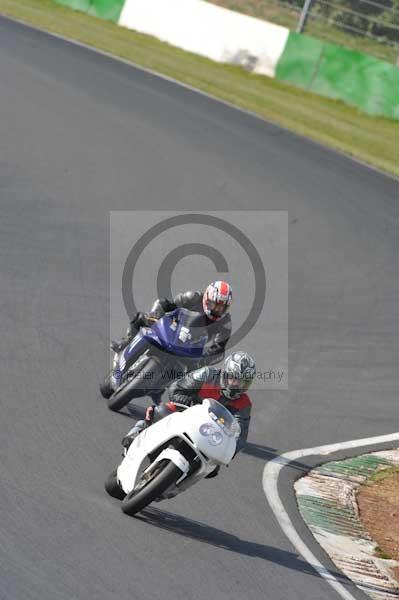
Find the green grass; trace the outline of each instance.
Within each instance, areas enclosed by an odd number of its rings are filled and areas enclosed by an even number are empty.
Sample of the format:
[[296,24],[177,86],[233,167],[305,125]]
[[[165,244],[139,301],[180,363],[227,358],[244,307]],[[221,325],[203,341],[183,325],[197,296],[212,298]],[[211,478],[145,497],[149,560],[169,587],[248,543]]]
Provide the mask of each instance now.
[[[351,32],[347,32],[332,25],[328,24],[327,19],[310,18],[306,26],[306,34],[354,49],[363,52],[367,53],[391,62],[395,63],[399,53],[399,46],[394,47],[364,36],[355,35]],[[283,5],[284,0],[279,0],[279,5],[273,0],[207,0],[220,6],[258,18],[266,20],[287,27],[292,30],[296,30],[300,13],[300,8],[295,6]]]
[[52,0],[0,0],[0,13],[19,19],[36,26],[82,42],[176,79],[250,111],[301,134],[351,155],[393,174],[399,175],[399,122],[369,116],[340,102],[321,97],[263,76],[253,75],[236,66],[219,64],[160,42],[154,38],[131,31],[55,4]]
[[392,467],[384,468],[376,470],[375,473],[368,478],[366,483],[367,485],[371,485],[375,483],[376,482],[384,480],[387,478],[391,477],[391,476],[399,474],[399,467],[393,466]]
[[278,4],[274,3],[273,0],[207,0],[210,2],[219,6],[258,18],[266,20],[289,28],[295,30],[298,23],[301,8],[293,6]]
[[375,547],[374,553],[376,557],[381,559],[390,560],[391,558],[391,556],[385,552],[378,546]]

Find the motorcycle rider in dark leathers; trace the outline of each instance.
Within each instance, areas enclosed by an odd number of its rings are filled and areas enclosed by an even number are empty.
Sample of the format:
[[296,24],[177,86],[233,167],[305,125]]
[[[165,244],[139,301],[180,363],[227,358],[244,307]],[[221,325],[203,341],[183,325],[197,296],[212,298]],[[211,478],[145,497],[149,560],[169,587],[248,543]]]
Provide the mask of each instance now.
[[[142,430],[179,409],[179,405],[191,406],[200,403],[206,398],[213,398],[225,406],[232,414],[240,426],[240,436],[237,442],[236,455],[245,445],[248,434],[252,404],[247,392],[256,374],[255,361],[245,352],[237,351],[226,358],[221,369],[208,366],[203,367],[189,373],[169,386],[169,401],[158,406],[150,406],[146,412],[145,419],[137,422],[134,426],[122,440],[122,445],[127,449],[133,440]],[[216,476],[219,470],[218,466],[207,478]]]
[[[150,326],[152,320],[161,318],[166,313],[179,308],[185,308],[199,313],[202,318],[202,327],[206,330],[208,338],[201,358],[193,368],[218,362],[224,358],[225,347],[231,335],[231,318],[229,312],[232,299],[231,287],[227,282],[217,281],[208,285],[205,292],[195,291],[187,291],[176,295],[172,301],[166,298],[158,298],[154,303],[149,313],[138,312],[130,323],[126,336],[119,341],[111,343],[111,349],[115,352],[120,352],[131,342],[141,326]],[[155,403],[159,403],[164,389],[153,391],[150,395]]]
[[232,293],[230,285],[223,281],[217,281],[210,284],[203,293],[199,291],[187,291],[176,295],[172,301],[166,298],[158,298],[154,303],[149,313],[138,312],[130,323],[126,336],[118,342],[112,342],[111,347],[115,352],[119,352],[130,343],[141,326],[147,326],[151,324],[151,319],[159,319],[166,313],[179,308],[185,308],[200,313],[204,318],[204,322],[208,335],[208,340],[204,349],[203,362],[207,364],[206,357],[213,358],[212,362],[216,362],[223,358],[225,346],[231,335],[231,320],[229,309],[232,299]]

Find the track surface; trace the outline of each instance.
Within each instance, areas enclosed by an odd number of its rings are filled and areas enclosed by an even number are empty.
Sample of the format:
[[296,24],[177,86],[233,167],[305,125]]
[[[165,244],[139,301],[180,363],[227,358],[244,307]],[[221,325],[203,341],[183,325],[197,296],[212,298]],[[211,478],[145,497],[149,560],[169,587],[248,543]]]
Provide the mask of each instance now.
[[[1,402],[0,599],[5,600],[206,599],[334,600],[336,594],[297,556],[270,513],[260,483],[265,460],[283,451],[395,431],[398,413],[399,287],[399,183],[280,129],[163,80],[5,20],[0,20],[0,140],[1,198],[0,247],[1,277],[0,364]],[[118,442],[130,421],[109,412],[97,398],[97,381],[108,365],[108,222],[110,209],[161,208],[179,209],[288,209],[290,224],[290,278],[289,282],[290,392],[256,395],[249,451],[216,480],[153,510],[146,520],[128,519],[103,491],[103,481],[118,456]]]

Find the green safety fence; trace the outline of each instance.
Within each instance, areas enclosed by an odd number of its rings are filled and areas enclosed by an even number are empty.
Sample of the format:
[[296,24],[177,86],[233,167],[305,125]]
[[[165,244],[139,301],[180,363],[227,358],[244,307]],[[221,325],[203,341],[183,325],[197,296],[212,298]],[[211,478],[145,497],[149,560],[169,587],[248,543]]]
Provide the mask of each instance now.
[[399,119],[399,68],[389,63],[360,52],[350,50],[338,45],[324,42],[308,36],[291,32],[276,68],[276,78],[282,81],[290,83],[330,98],[339,99],[349,104],[357,106],[362,110],[370,114],[383,116],[394,119]]
[[125,3],[125,0],[55,0],[60,4],[65,5],[73,9],[82,11],[102,19],[118,22],[122,9]]

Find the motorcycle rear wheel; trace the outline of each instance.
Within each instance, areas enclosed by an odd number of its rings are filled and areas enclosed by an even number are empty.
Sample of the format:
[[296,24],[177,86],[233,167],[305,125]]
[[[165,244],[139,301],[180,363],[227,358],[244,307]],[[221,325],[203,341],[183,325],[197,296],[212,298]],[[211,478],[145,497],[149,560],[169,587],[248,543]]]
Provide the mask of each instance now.
[[154,473],[150,480],[142,485],[138,484],[135,489],[125,496],[121,508],[124,513],[132,516],[147,506],[162,495],[171,485],[175,484],[182,475],[182,472],[172,461],[166,460],[159,463],[159,469],[155,469]]

